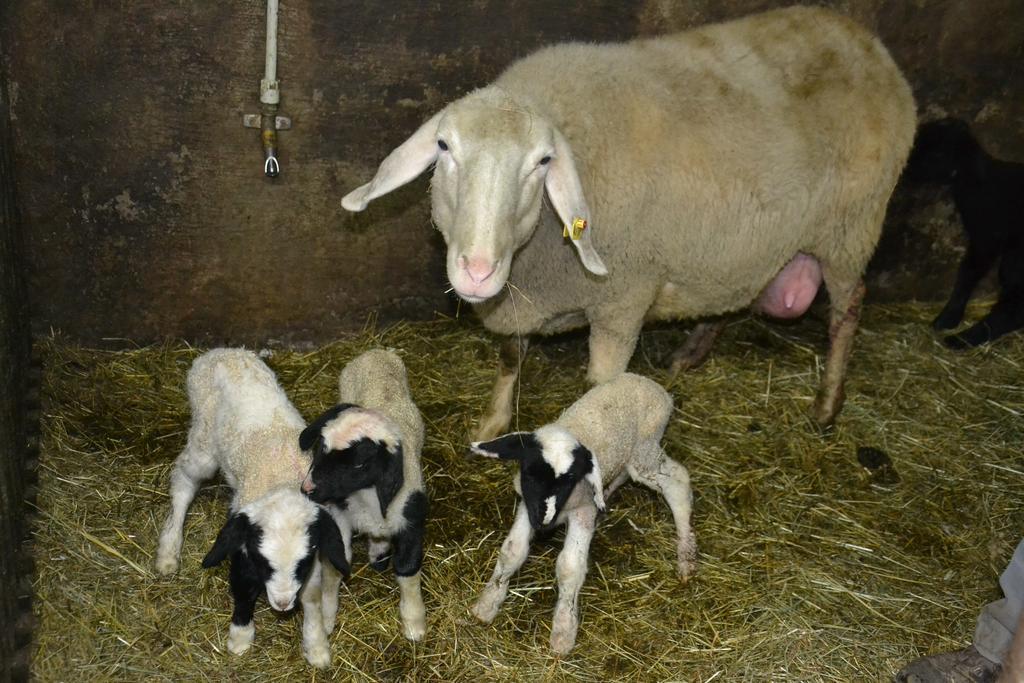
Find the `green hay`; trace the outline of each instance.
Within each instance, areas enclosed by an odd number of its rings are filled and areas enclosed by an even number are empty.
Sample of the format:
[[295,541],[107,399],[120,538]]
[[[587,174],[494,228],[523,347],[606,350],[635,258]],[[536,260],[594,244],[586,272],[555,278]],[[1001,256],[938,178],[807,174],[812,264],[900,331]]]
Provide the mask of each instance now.
[[[407,364],[414,395],[428,425],[423,467],[432,504],[424,567],[428,638],[415,646],[401,638],[394,581],[366,566],[365,542],[356,541],[354,575],[342,589],[338,627],[332,635],[333,667],[325,673],[308,668],[300,653],[300,616],[279,619],[260,601],[253,650],[236,657],[224,649],[231,608],[225,568],[204,572],[199,563],[223,521],[230,492],[218,481],[203,488],[189,512],[180,572],[164,579],[151,570],[156,537],[166,511],[168,470],[184,442],[189,419],[183,378],[197,351],[179,343],[115,353],[79,348],[58,337],[40,342],[46,357],[43,455],[36,536],[38,629],[34,671],[40,681],[67,680],[563,680],[883,680],[918,654],[965,646],[970,640],[979,606],[998,597],[997,577],[1024,529],[1023,338],[1019,335],[966,355],[947,351],[927,328],[932,308],[905,305],[867,308],[851,362],[845,408],[834,431],[822,436],[807,417],[823,364],[825,326],[819,315],[791,326],[740,318],[725,331],[707,364],[669,384],[678,405],[664,444],[691,471],[701,565],[694,580],[683,586],[674,575],[674,528],[666,504],[647,489],[627,485],[614,496],[592,545],[590,571],[581,596],[581,627],[575,651],[560,659],[547,651],[561,534],[536,542],[493,626],[474,624],[467,610],[488,577],[512,518],[511,466],[466,457],[468,437],[489,396],[496,363],[496,340],[468,319],[374,329],[313,351],[277,350],[268,361],[297,407],[309,418],[335,402],[337,372],[357,353],[377,345],[397,348]],[[551,420],[585,390],[586,336],[545,342],[530,352],[522,378],[518,422],[524,430]],[[680,328],[666,327],[645,333],[630,368],[667,383],[662,360],[683,338]],[[893,469],[871,473],[857,463],[856,449],[866,444],[890,455]]]

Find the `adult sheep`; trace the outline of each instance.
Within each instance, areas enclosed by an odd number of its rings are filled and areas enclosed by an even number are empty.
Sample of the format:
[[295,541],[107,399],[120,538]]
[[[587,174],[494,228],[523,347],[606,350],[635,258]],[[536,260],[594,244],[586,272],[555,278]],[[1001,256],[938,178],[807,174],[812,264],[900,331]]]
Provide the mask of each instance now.
[[[511,416],[512,393],[528,334],[553,334],[590,324],[588,379],[599,384],[625,371],[644,321],[713,316],[752,306],[772,316],[795,317],[806,311],[824,278],[831,302],[830,346],[814,410],[819,424],[830,424],[842,405],[844,376],[864,290],[862,274],[878,240],[888,200],[912,144],[916,120],[912,91],[880,41],[848,18],[818,7],[792,7],[666,36],[617,44],[564,44],[545,48],[511,65],[493,84],[465,95],[434,115],[382,162],[374,178],[342,199],[343,207],[355,212],[436,164],[432,182],[432,216],[447,243],[447,274],[456,294],[473,305],[488,330],[514,336],[502,347],[501,366],[490,410],[479,426],[478,439],[505,431]],[[702,335],[686,344],[697,353],[676,357],[676,368],[697,363],[721,325],[699,325]],[[553,210],[541,207],[545,188]]]

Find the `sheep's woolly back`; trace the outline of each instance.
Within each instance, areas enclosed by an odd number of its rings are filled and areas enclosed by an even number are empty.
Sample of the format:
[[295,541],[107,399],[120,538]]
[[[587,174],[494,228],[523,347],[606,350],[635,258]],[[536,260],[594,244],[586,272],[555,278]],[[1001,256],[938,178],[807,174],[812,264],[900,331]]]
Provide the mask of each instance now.
[[415,488],[421,488],[420,456],[424,441],[424,424],[420,413],[412,399],[405,367],[398,355],[391,350],[375,349],[362,354],[347,364],[339,375],[339,396],[342,403],[350,403],[380,412],[397,425],[400,431],[404,455],[403,474],[405,482]]
[[630,373],[624,373],[612,380],[595,387],[565,410],[555,423],[566,429],[590,450],[599,463],[603,482],[606,486],[622,474],[627,464],[639,471],[655,472],[663,451],[658,447],[673,409],[672,399],[662,387],[650,379]]
[[188,388],[192,419],[189,445],[214,455],[228,483],[235,491],[231,510],[237,511],[275,488],[285,486],[297,491],[310,463],[309,457],[298,449],[298,436],[305,425],[304,420],[285,395],[272,371],[252,352],[239,349],[214,349],[195,360],[188,374]]
[[818,7],[792,7],[666,36],[620,44],[565,44],[543,49],[511,65],[493,84],[452,104],[449,108],[494,106],[497,120],[514,111],[548,120],[569,140],[591,211],[594,246],[610,273],[605,279],[587,274],[552,211],[545,209],[534,235],[516,255],[508,278],[524,295],[505,294],[475,306],[488,329],[501,333],[553,333],[585,324],[585,318],[633,318],[632,310],[647,310],[649,319],[705,316],[745,308],[797,252],[812,254],[823,264],[826,276],[853,283],[862,274],[879,236],[886,204],[908,154],[916,125],[915,105],[909,85],[879,40],[847,17]]

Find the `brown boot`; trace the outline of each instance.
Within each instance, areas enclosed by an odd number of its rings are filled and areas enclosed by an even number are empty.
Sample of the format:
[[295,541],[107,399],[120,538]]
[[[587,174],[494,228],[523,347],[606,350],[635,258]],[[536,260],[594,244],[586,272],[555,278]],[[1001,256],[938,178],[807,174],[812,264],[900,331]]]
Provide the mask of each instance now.
[[972,645],[966,649],[923,657],[915,660],[898,672],[895,678],[896,683],[991,683],[995,681],[1000,671],[1001,665],[984,657]]

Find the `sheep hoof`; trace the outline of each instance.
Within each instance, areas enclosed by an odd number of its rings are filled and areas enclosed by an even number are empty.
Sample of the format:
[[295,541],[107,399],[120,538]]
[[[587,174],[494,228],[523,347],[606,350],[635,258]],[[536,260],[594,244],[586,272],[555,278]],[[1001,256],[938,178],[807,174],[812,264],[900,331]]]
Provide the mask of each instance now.
[[227,641],[227,649],[232,653],[238,655],[242,654],[251,647],[254,637],[254,625],[251,623],[245,626],[239,626],[232,624],[229,629],[229,633]]
[[324,669],[329,667],[331,662],[331,656],[329,646],[325,643],[319,643],[308,647],[304,647],[304,652],[305,658],[310,665],[317,668]]
[[425,637],[426,628],[425,619],[410,619],[403,624],[404,634],[406,639],[412,641],[420,641]]
[[496,616],[500,606],[493,601],[482,598],[474,604],[470,611],[477,620],[484,624],[491,624]]
[[575,640],[576,636],[575,629],[569,630],[564,631],[560,630],[553,630],[551,635],[550,646],[552,651],[559,655],[567,655],[573,648],[575,644]]
[[155,568],[158,573],[162,575],[170,575],[175,573],[179,566],[178,558],[172,557],[157,557],[155,564]]

